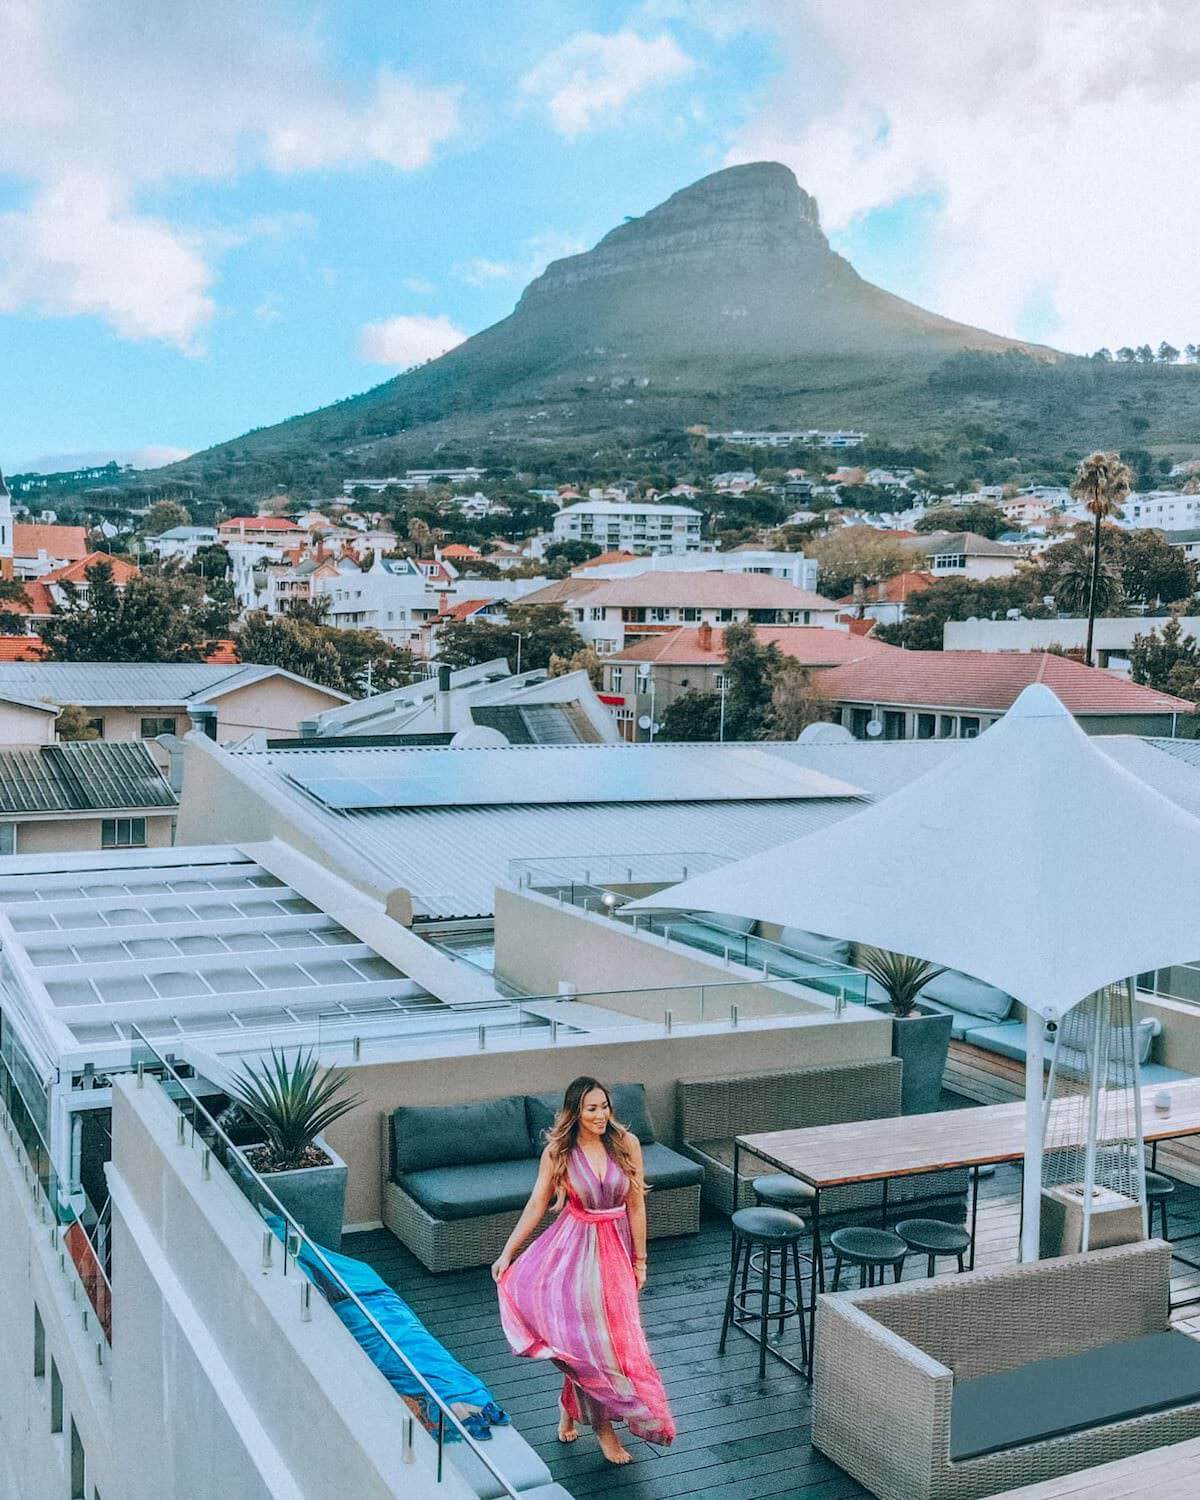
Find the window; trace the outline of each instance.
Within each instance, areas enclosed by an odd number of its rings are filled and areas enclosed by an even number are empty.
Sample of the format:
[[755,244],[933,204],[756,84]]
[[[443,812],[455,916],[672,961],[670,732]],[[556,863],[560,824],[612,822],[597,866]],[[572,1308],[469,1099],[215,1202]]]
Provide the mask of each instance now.
[[956,721],[953,715],[939,715],[938,738],[951,738],[955,737],[956,729]]
[[659,606],[651,608],[649,612],[651,622],[658,623],[667,623],[670,619],[670,608]]
[[102,820],[101,848],[129,848],[146,846],[146,818],[118,818]]
[[932,561],[934,569],[966,569],[966,559],[965,554],[942,554],[934,557]]
[[589,619],[594,622],[599,621],[603,621],[605,617],[605,607],[589,607]]
[[86,1483],[85,1476],[86,1462],[84,1449],[74,1418],[70,1422],[70,1492],[71,1500],[86,1500]]
[[698,622],[702,616],[699,607],[683,607],[682,614],[682,619],[686,622]]
[[33,1371],[35,1378],[40,1379],[44,1378],[46,1361],[45,1350],[45,1332],[44,1325],[39,1308],[34,1304],[34,1332]]
[[12,822],[1,822],[0,827],[0,855],[11,855],[17,852],[17,841],[16,824]]
[[623,691],[623,668],[616,667],[610,669],[610,691],[617,693]]
[[732,608],[723,608],[718,611],[718,623],[730,623],[734,621],[734,612]]
[[714,675],[714,686],[715,690],[719,691],[723,689],[727,686],[727,675],[719,672]]
[[960,718],[960,737],[965,739],[978,737],[980,730],[980,718],[964,716]]
[[143,717],[140,722],[140,738],[145,739],[152,739],[160,735],[169,734],[174,735],[177,731],[177,721],[175,717]]
[[918,713],[916,717],[916,738],[920,740],[931,739],[935,738],[936,715],[929,713]]
[[104,739],[105,721],[103,717],[92,717],[87,722],[87,728],[94,731],[99,739]]
[[50,1411],[51,1433],[62,1433],[63,1427],[63,1391],[61,1381],[55,1361],[51,1358]]
[[883,739],[888,740],[903,740],[906,736],[906,714],[902,711],[886,710],[883,715]]

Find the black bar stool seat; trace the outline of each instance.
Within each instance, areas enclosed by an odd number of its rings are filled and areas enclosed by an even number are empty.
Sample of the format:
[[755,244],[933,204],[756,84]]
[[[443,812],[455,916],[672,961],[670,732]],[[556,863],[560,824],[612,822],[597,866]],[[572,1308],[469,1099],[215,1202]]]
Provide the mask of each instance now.
[[1168,1201],[1175,1190],[1175,1184],[1173,1180],[1159,1173],[1148,1170],[1145,1173],[1145,1186],[1149,1225],[1152,1231],[1155,1208],[1159,1211],[1161,1222],[1161,1238],[1169,1241],[1168,1224]]
[[860,1287],[876,1285],[876,1273],[881,1285],[888,1265],[892,1267],[895,1282],[899,1282],[909,1247],[898,1234],[886,1229],[850,1226],[833,1231],[829,1243],[835,1254],[835,1270],[832,1290],[836,1292],[839,1288],[843,1262],[858,1266],[860,1273]]
[[896,1232],[904,1241],[910,1250],[925,1254],[927,1258],[927,1276],[933,1276],[937,1258],[945,1256],[955,1256],[960,1273],[965,1269],[964,1258],[971,1245],[971,1236],[963,1226],[941,1220],[917,1218],[900,1222],[895,1227]]
[[[806,1313],[798,1247],[807,1227],[798,1215],[769,1205],[737,1210],[731,1217],[732,1238],[730,1270],[718,1353],[724,1353],[729,1327],[733,1326],[759,1343],[759,1380],[765,1377],[769,1322],[777,1323],[776,1337],[782,1336],[787,1319],[797,1318],[801,1335],[802,1374],[807,1368],[807,1340]],[[794,1280],[792,1295],[788,1291],[789,1260]],[[749,1285],[751,1270],[758,1276],[758,1286]],[[757,1333],[750,1331],[753,1323],[759,1324]]]
[[753,1179],[752,1188],[759,1205],[780,1208],[801,1216],[810,1212],[817,1193],[814,1188],[795,1177],[785,1174],[759,1176]]

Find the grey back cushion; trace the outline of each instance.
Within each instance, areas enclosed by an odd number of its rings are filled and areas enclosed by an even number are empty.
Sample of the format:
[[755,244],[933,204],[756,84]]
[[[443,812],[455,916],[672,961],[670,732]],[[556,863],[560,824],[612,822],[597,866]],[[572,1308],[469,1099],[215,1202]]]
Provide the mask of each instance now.
[[[1059,1022],[1060,1047],[1084,1054],[1090,1052],[1092,1037],[1091,1023],[1081,1008],[1077,1007],[1064,1015]],[[1155,1017],[1143,1017],[1137,1024],[1137,1047],[1139,1063],[1148,1063],[1155,1036],[1161,1032],[1161,1024]],[[1127,1048],[1127,1033],[1121,1027],[1106,1050],[1110,1064],[1126,1060]]]
[[948,970],[923,988],[922,994],[953,1009],[998,1022],[1007,1020],[1014,1002],[1013,997],[993,986],[959,971]]
[[799,927],[783,927],[780,933],[779,941],[783,946],[816,958],[849,966],[852,960],[853,945],[851,941],[832,938]]
[[524,1097],[515,1096],[442,1107],[401,1107],[392,1114],[393,1172],[398,1174],[440,1167],[476,1164],[525,1158],[530,1154]]
[[[613,1111],[618,1121],[629,1128],[643,1145],[651,1145],[656,1139],[654,1127],[647,1109],[644,1086],[640,1083],[622,1083],[609,1086]],[[562,1091],[534,1096],[526,1096],[525,1101],[530,1150],[539,1156],[545,1145],[545,1137],[562,1106],[563,1100]]]

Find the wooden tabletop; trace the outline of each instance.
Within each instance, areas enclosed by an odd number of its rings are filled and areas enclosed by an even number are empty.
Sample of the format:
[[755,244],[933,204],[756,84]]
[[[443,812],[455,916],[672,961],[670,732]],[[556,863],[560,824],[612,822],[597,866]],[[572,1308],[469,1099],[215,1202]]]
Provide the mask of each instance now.
[[[737,1136],[738,1144],[759,1159],[818,1188],[918,1174],[932,1170],[1007,1162],[1024,1156],[1024,1100],[1007,1104]],[[1200,1133],[1200,1079],[1171,1085],[1171,1110],[1163,1116],[1152,1107],[1158,1087],[1143,1089],[1143,1132],[1147,1143]]]
[[1191,1500],[1200,1493],[1200,1438],[1180,1442],[1019,1489],[1004,1491],[1003,1500],[1070,1500],[1144,1500],[1148,1495],[1157,1500]]

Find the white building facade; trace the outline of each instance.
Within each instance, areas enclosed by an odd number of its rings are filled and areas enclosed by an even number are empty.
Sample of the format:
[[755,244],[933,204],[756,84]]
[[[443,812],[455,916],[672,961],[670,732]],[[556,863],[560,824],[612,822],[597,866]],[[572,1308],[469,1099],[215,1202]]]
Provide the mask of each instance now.
[[699,551],[702,545],[700,513],[688,507],[674,505],[642,504],[586,500],[566,507],[553,520],[553,540],[557,542],[583,542],[597,545],[604,551],[625,551],[641,555],[656,553],[680,554]]

